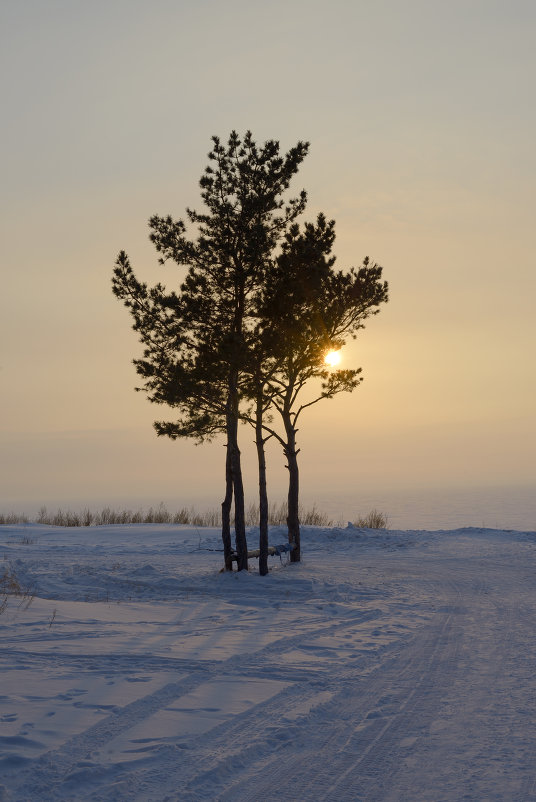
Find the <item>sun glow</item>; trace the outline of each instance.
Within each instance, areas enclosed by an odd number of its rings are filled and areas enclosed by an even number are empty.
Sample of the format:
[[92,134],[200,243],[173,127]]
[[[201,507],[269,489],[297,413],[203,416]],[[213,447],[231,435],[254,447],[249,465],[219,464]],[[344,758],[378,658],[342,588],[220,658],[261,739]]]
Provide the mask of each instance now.
[[327,365],[331,367],[335,367],[340,361],[341,357],[339,351],[331,350],[326,355],[324,360]]

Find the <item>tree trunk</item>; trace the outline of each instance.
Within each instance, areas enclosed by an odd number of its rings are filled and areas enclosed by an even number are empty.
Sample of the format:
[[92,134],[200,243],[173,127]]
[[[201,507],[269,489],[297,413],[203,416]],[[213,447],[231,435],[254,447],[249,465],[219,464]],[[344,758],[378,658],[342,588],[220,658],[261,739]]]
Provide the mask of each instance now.
[[262,577],[268,574],[268,504],[266,474],[266,461],[264,445],[265,441],[263,436],[262,419],[262,406],[263,398],[257,399],[256,414],[256,444],[258,460],[259,488],[259,573]]
[[296,433],[288,412],[283,418],[287,437],[287,442],[284,451],[287,461],[287,467],[289,471],[288,510],[287,516],[288,536],[290,547],[291,545],[290,558],[291,562],[299,562],[301,558],[300,531],[299,512],[299,472],[295,436]]
[[230,451],[228,443],[226,449],[226,468],[225,472],[226,478],[226,490],[225,497],[221,505],[222,511],[222,537],[224,552],[224,562],[225,570],[232,570],[232,554],[231,531],[231,526],[230,522],[231,516],[231,509],[233,493],[233,488]]
[[235,505],[235,541],[237,557],[237,570],[248,570],[248,559],[247,554],[248,550],[245,529],[245,506],[240,454],[237,443],[233,448],[232,463],[233,484]]
[[230,463],[235,505],[235,541],[237,557],[237,570],[248,570],[247,543],[245,531],[245,512],[244,495],[240,451],[238,445],[238,371],[232,371],[229,378],[229,394],[227,408],[227,434],[230,453]]

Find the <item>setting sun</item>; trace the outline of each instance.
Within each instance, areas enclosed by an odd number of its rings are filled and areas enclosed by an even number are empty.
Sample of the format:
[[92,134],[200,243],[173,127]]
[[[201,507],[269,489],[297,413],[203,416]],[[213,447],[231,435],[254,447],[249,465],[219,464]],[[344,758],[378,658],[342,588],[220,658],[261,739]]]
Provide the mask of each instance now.
[[324,362],[331,367],[336,366],[340,361],[341,357],[339,351],[331,350],[326,354]]

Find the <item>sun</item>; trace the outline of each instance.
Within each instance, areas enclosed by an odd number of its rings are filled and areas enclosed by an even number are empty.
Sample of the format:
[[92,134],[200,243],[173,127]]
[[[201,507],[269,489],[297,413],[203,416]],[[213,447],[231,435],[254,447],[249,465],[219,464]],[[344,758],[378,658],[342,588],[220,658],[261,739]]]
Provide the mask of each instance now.
[[340,361],[341,357],[339,351],[334,350],[330,350],[326,355],[324,359],[325,363],[331,367],[335,367]]

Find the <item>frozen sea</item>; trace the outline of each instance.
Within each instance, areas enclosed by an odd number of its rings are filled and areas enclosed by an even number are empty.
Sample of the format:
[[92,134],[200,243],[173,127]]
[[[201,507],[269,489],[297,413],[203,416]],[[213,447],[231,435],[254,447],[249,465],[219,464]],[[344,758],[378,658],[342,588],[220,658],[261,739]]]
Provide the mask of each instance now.
[[376,509],[387,515],[389,527],[396,529],[453,529],[464,526],[520,530],[536,530],[536,484],[524,486],[473,488],[447,488],[435,489],[423,488],[388,490],[375,492],[365,491],[361,492],[356,488],[355,492],[331,491],[310,496],[303,494],[307,502],[315,502],[318,509],[332,516],[335,521],[352,521],[359,515],[364,515],[372,509]]

